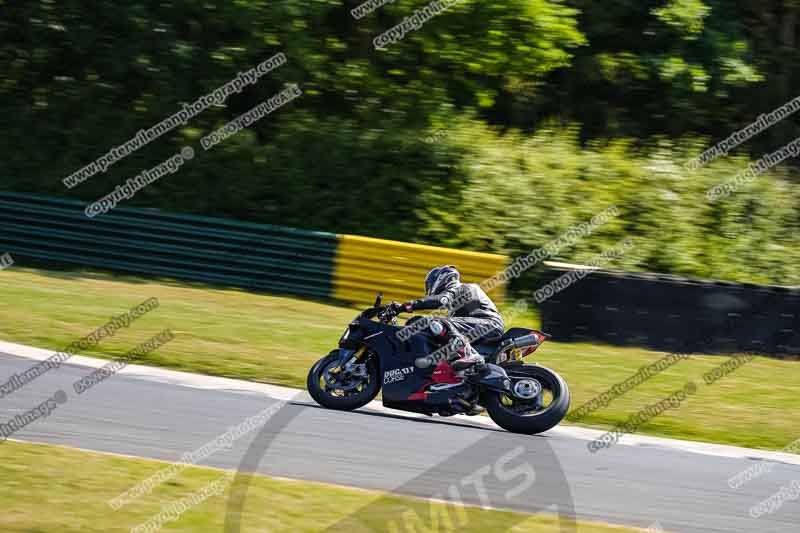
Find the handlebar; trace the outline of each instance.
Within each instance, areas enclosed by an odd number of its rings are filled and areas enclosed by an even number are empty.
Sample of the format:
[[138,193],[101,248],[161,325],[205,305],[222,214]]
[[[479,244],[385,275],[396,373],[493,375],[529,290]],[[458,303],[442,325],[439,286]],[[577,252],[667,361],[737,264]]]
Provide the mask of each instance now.
[[383,323],[390,324],[396,324],[397,313],[390,312],[392,305],[396,302],[391,302],[391,304],[381,305],[382,294],[379,294],[373,306],[365,310],[361,314],[361,316],[368,319],[377,318]]
[[377,317],[381,322],[386,323],[392,323],[396,322],[397,314],[391,311],[391,306],[381,306],[381,310],[377,312]]

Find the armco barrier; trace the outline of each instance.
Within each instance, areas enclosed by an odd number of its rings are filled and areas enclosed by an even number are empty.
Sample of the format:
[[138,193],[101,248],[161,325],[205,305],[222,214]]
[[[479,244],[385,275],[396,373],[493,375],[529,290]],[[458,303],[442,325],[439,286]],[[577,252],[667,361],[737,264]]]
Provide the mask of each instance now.
[[[543,330],[562,342],[599,341],[617,345],[642,346],[663,351],[675,351],[717,353],[749,352],[780,355],[800,355],[800,289],[796,288],[689,279],[659,274],[633,274],[596,270],[543,302],[540,307]],[[579,267],[561,264],[544,263],[550,268],[541,281],[542,286]]]
[[[188,280],[274,292],[319,297],[331,297],[354,303],[372,302],[377,292],[383,291],[386,299],[400,300],[420,296],[424,291],[424,276],[428,269],[439,264],[456,264],[467,281],[482,281],[505,267],[506,257],[361,237],[302,230],[209,217],[164,212],[159,210],[123,207],[91,219],[84,215],[85,203],[74,200],[0,191],[0,253],[9,252],[20,265],[28,258],[38,264],[71,265]],[[502,289],[497,289],[493,296],[502,298]]]
[[[373,301],[379,291],[383,291],[385,299],[402,301],[423,296],[425,275],[431,267],[446,264],[453,264],[460,270],[464,281],[480,283],[503,269],[507,263],[507,256],[465,251],[357,236],[341,235],[335,261],[334,280],[334,297],[341,300],[364,303]],[[501,287],[489,293],[495,301],[502,301],[505,288]]]
[[73,265],[167,277],[261,290],[328,298],[332,291],[332,272],[337,243],[337,235],[207,217],[167,213],[156,210],[121,207],[91,220],[84,215],[85,202],[15,193],[0,192],[0,249],[10,252],[17,260],[32,259],[38,262]]

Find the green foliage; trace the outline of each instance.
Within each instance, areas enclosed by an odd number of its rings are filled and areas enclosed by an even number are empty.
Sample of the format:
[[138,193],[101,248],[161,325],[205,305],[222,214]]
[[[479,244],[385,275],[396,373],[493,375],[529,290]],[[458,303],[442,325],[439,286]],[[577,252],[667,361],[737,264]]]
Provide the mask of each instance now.
[[613,205],[622,213],[552,259],[585,264],[626,237],[633,238],[633,249],[608,266],[628,270],[669,272],[681,275],[772,283],[800,284],[800,211],[800,187],[779,170],[764,174],[731,196],[711,203],[705,199],[706,190],[746,169],[750,160],[743,156],[725,158],[692,172],[683,165],[705,147],[701,140],[658,140],[646,148],[636,148],[633,140],[597,141],[581,147],[577,128],[546,127],[529,136],[516,131],[501,134],[477,122],[463,120],[449,130],[445,141],[453,152],[462,153],[452,179],[426,191],[425,226],[419,233],[430,242],[479,250],[497,250],[516,255],[530,252]]
[[712,9],[700,0],[671,0],[666,6],[654,9],[652,12],[661,21],[671,26],[678,32],[682,34],[684,39],[696,39],[702,31],[704,27],[704,20],[709,14]]
[[[794,3],[717,0],[532,0],[460,1],[386,49],[375,50],[373,39],[428,3],[422,0],[396,0],[357,21],[349,12],[363,0],[308,0],[212,2],[126,3],[38,0],[0,3],[0,112],[4,118],[4,141],[0,146],[0,188],[95,199],[189,145],[196,148],[197,158],[136,195],[131,204],[309,228],[522,254],[615,202],[625,214],[562,258],[580,262],[629,234],[635,236],[638,246],[616,266],[742,280],[796,282],[797,192],[788,168],[761,178],[731,198],[708,205],[702,192],[745,167],[747,156],[774,150],[800,134],[792,120],[784,120],[742,146],[737,153],[689,175],[681,162],[790,99],[800,69],[795,40],[798,9]],[[281,50],[289,62],[227,100],[69,191],[60,181],[103,154]],[[280,91],[286,83],[298,83],[303,96],[207,152],[199,149],[199,138]]]

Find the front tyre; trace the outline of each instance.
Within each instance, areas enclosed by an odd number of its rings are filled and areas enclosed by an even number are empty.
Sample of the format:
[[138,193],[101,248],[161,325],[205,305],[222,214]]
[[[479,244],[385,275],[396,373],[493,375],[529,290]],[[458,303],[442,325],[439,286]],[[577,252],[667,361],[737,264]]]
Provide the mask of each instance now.
[[501,393],[488,390],[484,396],[484,404],[492,420],[502,428],[512,432],[526,434],[536,434],[544,432],[557,425],[567,414],[570,403],[570,394],[566,382],[555,371],[536,365],[510,365],[505,368],[511,381],[511,393]]
[[355,362],[349,371],[337,370],[337,365],[339,358],[339,350],[334,350],[314,364],[309,372],[307,380],[307,389],[313,399],[323,407],[340,410],[352,410],[362,407],[374,399],[380,388],[379,372],[377,358],[367,356],[366,360]]

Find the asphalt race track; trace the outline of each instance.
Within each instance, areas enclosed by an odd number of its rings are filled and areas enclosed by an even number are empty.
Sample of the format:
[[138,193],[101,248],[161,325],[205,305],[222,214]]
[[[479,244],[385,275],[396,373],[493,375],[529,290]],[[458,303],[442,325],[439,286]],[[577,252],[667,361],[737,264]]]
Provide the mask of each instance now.
[[[684,532],[797,532],[800,525],[800,501],[786,501],[778,511],[753,519],[748,510],[800,476],[800,466],[780,463],[769,473],[735,490],[728,487],[727,480],[757,461],[687,452],[666,447],[618,445],[592,455],[587,449],[587,441],[554,432],[532,437],[515,435],[481,424],[446,418],[427,419],[366,409],[349,413],[320,409],[304,395],[282,407],[286,426],[253,431],[207,459],[204,464],[236,470],[253,439],[265,438],[270,442],[256,469],[264,474],[391,491],[423,497],[441,497],[450,486],[458,486],[464,502],[501,507],[536,513],[555,504],[560,512],[574,510],[578,518],[642,527],[658,522],[666,530]],[[173,461],[212,440],[230,428],[278,401],[259,392],[185,386],[156,376],[114,375],[78,396],[73,389],[73,383],[94,369],[66,363],[0,400],[0,419],[2,423],[63,390],[68,398],[47,417],[35,421],[10,438]],[[490,467],[500,457],[531,464],[536,478],[519,492],[493,478]],[[0,381],[32,367],[35,361],[0,353]],[[467,489],[464,480],[484,468],[486,494]]]

